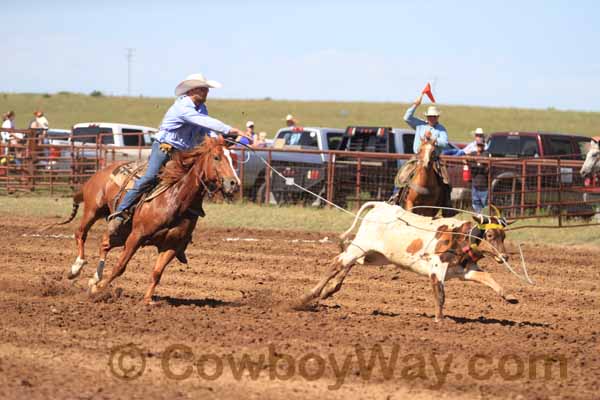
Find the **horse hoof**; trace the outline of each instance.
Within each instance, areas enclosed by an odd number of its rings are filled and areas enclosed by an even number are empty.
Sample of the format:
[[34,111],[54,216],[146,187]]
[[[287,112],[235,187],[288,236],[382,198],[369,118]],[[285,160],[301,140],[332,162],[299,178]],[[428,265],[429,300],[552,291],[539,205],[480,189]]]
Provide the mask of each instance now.
[[67,278],[71,280],[76,278],[80,275],[81,271],[83,268],[87,263],[87,261],[82,259],[78,258],[75,262],[71,267],[67,273]]
[[519,302],[517,298],[514,296],[509,294],[504,297],[505,301],[506,301],[511,304],[517,304]]
[[80,275],[80,271],[76,272],[78,273],[73,273],[70,269],[67,273],[67,278],[70,280],[72,280],[76,278]]
[[162,302],[151,300],[144,300],[144,304],[149,307],[155,308],[156,307],[160,307],[164,304]]

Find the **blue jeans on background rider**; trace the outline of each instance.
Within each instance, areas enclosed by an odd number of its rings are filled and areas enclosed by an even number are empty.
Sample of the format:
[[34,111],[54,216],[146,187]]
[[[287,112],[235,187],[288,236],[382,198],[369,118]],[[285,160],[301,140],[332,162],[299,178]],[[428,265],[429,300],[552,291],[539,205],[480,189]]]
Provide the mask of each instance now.
[[158,141],[154,141],[148,161],[148,166],[145,174],[135,182],[134,187],[127,192],[118,207],[116,211],[119,212],[123,211],[131,207],[143,192],[156,183],[157,177],[161,167],[168,161],[169,157],[168,155],[160,149],[160,144]]
[[472,207],[475,213],[481,213],[483,209],[487,206],[488,194],[488,190],[480,190],[473,186],[472,189]]

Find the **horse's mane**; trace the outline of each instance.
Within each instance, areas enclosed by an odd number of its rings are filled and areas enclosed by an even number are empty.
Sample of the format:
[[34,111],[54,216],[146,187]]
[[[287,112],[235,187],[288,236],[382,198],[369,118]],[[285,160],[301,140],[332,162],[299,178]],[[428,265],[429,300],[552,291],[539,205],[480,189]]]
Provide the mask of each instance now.
[[166,163],[159,175],[161,182],[169,185],[177,182],[182,179],[191,168],[201,157],[203,155],[210,152],[217,144],[216,140],[207,137],[201,144],[187,151],[177,151],[171,160]]

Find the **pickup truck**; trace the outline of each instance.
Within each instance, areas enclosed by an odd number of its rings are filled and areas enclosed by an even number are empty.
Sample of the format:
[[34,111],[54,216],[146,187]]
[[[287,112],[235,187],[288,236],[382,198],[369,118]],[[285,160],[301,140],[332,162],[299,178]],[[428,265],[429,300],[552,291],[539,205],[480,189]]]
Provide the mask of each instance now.
[[[389,153],[396,154],[413,154],[414,130],[386,127],[374,127],[350,126],[346,128],[344,137],[338,149],[349,153],[346,155],[338,155],[335,159],[333,202],[343,207],[347,206],[347,202],[356,197],[358,168],[359,164],[353,152]],[[374,159],[362,158],[360,164],[360,183],[359,196],[366,196],[373,200],[388,200],[392,193],[394,177],[399,167],[404,163],[405,159],[394,160],[373,158]]]
[[64,137],[53,139],[53,135],[49,135],[50,143],[60,145],[69,145],[73,144],[78,146],[89,147],[89,150],[84,150],[80,157],[89,158],[98,158],[96,150],[99,146],[105,150],[109,161],[117,160],[142,159],[146,159],[149,154],[153,135],[157,130],[151,127],[117,123],[95,122],[76,123],[72,128],[68,138]]
[[[320,127],[296,127],[281,128],[277,133],[270,148],[271,156],[271,165],[287,178],[283,179],[275,174],[271,173],[269,202],[276,204],[304,201],[315,201],[312,197],[292,185],[292,181],[310,190],[316,190],[318,194],[323,191],[323,181],[326,176],[326,170],[327,160],[326,155],[315,153],[280,152],[275,150],[333,150],[337,149],[344,135],[344,129]],[[266,164],[260,159],[269,160],[269,150],[254,149],[255,151],[244,150],[237,148],[234,152],[239,175],[243,167],[243,185],[245,196],[253,200],[264,201],[266,192]]]
[[[347,206],[348,200],[352,200],[356,193],[358,162],[353,153],[358,152],[390,153],[395,154],[413,154],[414,130],[384,127],[366,127],[350,126],[344,130],[329,128],[286,128],[279,131],[276,137],[273,148],[305,150],[334,150],[347,152],[347,155],[337,153],[332,159],[335,166],[332,197],[334,202],[341,206]],[[271,180],[269,202],[273,204],[301,204],[317,206],[323,205],[322,201],[293,185],[295,183],[327,198],[328,154],[290,153],[281,153],[273,152],[271,165],[285,177],[271,173]],[[407,158],[393,160],[362,158],[360,165],[360,196],[367,196],[371,199],[386,200],[392,195],[394,175]],[[244,169],[244,187],[250,188],[254,183],[256,199],[264,199],[265,192],[264,163],[260,162],[259,168],[251,155]],[[258,152],[263,158],[267,159],[266,153]]]
[[[491,185],[490,202],[498,206],[504,206],[513,207],[518,205],[535,203],[534,194],[541,190],[545,201],[558,201],[550,198],[552,194],[560,185],[564,187],[583,187],[583,182],[575,167],[567,165],[563,165],[558,172],[556,164],[540,165],[527,165],[525,173],[525,181],[523,185],[523,173],[521,165],[495,162],[491,175],[492,181]],[[496,132],[490,134],[488,152],[491,157],[526,159],[555,159],[566,160],[565,164],[570,160],[583,160],[589,148],[590,138],[582,135],[572,135],[557,133],[513,131],[515,132]],[[506,214],[515,216],[521,213],[516,209],[509,209]],[[581,200],[581,194],[574,192],[572,200]],[[527,191],[525,199],[521,199],[523,186]]]

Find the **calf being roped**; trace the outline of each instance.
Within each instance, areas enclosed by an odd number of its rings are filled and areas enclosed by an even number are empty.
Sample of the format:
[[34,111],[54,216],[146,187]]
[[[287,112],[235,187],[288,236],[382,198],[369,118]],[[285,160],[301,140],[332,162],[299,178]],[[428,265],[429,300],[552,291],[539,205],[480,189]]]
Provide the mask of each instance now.
[[342,253],[337,256],[325,277],[308,293],[301,300],[299,308],[318,298],[325,299],[337,292],[354,264],[381,265],[392,264],[429,277],[432,285],[436,307],[435,321],[440,321],[443,317],[444,293],[444,282],[449,279],[457,278],[481,283],[490,287],[504,299],[512,304],[518,301],[512,296],[506,294],[500,285],[477,265],[477,261],[487,254],[492,255],[497,262],[502,263],[507,260],[504,244],[505,234],[504,229],[509,223],[502,218],[496,217],[473,216],[474,222],[448,218],[435,219],[414,214],[400,207],[381,202],[369,202],[361,207],[351,227],[339,237],[345,242],[354,229],[362,213],[366,210],[371,209],[364,217],[354,239],[345,244]]

